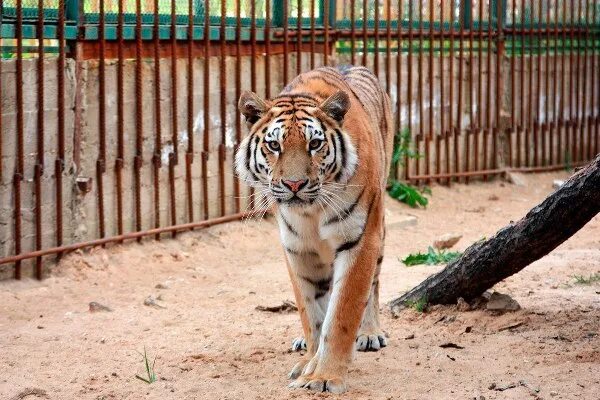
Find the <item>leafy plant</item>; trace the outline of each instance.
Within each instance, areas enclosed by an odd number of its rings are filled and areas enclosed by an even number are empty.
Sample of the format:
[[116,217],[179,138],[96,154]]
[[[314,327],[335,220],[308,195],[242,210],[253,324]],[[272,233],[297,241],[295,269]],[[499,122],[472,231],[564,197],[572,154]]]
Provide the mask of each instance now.
[[575,283],[578,284],[585,285],[589,285],[596,282],[600,282],[600,273],[594,273],[596,274],[592,274],[587,277],[586,277],[582,275],[574,275],[573,278],[575,279]]
[[[426,187],[422,188],[418,188],[406,183],[391,178],[391,182],[388,188],[388,192],[391,197],[405,203],[414,208],[421,206],[426,208],[428,201],[424,194],[432,195],[430,189]],[[417,159],[422,156],[412,148],[411,143],[411,136],[409,128],[405,128],[404,130],[395,135],[394,146],[392,157],[392,165],[395,166],[399,164],[404,165],[405,159]]]
[[410,308],[411,308],[420,313],[422,313],[426,311],[428,304],[426,297],[423,297],[417,300],[410,300],[406,301],[405,305]]
[[405,259],[401,260],[406,266],[425,265],[432,265],[445,264],[455,260],[456,259],[461,256],[462,252],[451,252],[443,250],[437,250],[430,246],[428,249],[427,253],[423,253],[409,254]]
[[144,348],[144,352],[143,354],[139,352],[138,352],[143,358],[143,360],[147,377],[143,377],[139,375],[136,374],[135,377],[140,380],[148,384],[150,384],[156,381],[156,375],[154,370],[154,366],[156,361],[156,356],[154,359],[151,366],[150,364],[145,347]]

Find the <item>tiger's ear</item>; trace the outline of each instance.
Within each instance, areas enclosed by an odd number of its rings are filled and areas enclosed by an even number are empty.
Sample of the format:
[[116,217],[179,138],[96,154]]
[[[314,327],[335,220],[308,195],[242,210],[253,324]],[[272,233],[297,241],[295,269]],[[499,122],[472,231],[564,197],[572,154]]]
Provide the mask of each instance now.
[[249,127],[255,124],[270,107],[268,102],[262,99],[256,94],[250,91],[244,91],[241,95],[238,103],[238,107],[239,111],[243,114]]
[[350,100],[348,95],[344,91],[340,90],[326,99],[320,106],[320,109],[333,119],[340,123],[342,123],[345,115],[350,107]]

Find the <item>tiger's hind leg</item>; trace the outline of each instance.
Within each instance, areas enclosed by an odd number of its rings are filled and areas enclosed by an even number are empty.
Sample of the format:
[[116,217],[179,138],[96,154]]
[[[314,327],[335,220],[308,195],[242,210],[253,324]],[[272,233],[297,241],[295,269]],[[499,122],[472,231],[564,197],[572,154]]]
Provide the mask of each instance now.
[[356,339],[356,347],[357,351],[377,351],[387,346],[387,340],[383,332],[380,327],[379,316],[379,274],[382,260],[381,256],[377,262],[377,269],[372,284],[367,306],[364,313],[360,329]]

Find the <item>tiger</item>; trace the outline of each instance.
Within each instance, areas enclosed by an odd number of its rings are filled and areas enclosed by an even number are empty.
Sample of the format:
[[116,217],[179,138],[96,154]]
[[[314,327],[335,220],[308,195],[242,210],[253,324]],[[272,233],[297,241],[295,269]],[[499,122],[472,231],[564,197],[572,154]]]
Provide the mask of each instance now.
[[348,370],[356,350],[375,351],[387,345],[387,339],[380,327],[379,316],[379,275],[383,259],[384,227],[384,200],[393,144],[392,117],[389,98],[374,74],[366,67],[321,67],[297,76],[274,99],[266,100],[249,91],[242,92],[237,107],[245,119],[249,133],[240,143],[235,156],[236,174],[266,199],[263,204],[276,218],[286,263],[301,321],[304,337],[293,342],[295,347],[306,347],[306,352],[289,373],[290,387],[342,394],[348,388]]

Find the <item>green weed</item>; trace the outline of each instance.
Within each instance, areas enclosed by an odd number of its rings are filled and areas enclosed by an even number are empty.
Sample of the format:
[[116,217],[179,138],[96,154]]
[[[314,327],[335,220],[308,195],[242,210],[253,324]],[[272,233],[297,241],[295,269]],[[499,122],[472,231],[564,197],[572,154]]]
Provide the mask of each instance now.
[[597,282],[600,282],[600,273],[596,273],[590,275],[586,277],[582,275],[574,275],[573,278],[575,279],[575,283],[577,284],[584,285],[590,285]]
[[405,303],[406,306],[413,309],[418,312],[421,313],[425,312],[427,308],[428,304],[427,299],[423,297],[417,300],[410,300]]
[[462,253],[460,252],[451,252],[443,250],[437,250],[430,246],[428,249],[427,253],[422,253],[410,254],[405,258],[401,260],[406,266],[423,265],[431,265],[446,264],[460,257]]
[[136,374],[135,377],[140,380],[148,384],[150,384],[156,381],[156,375],[154,370],[154,366],[156,361],[156,356],[154,359],[151,366],[150,364],[145,347],[144,348],[144,352],[143,354],[139,352],[138,352],[143,358],[143,360],[147,377],[143,377],[139,375]]

